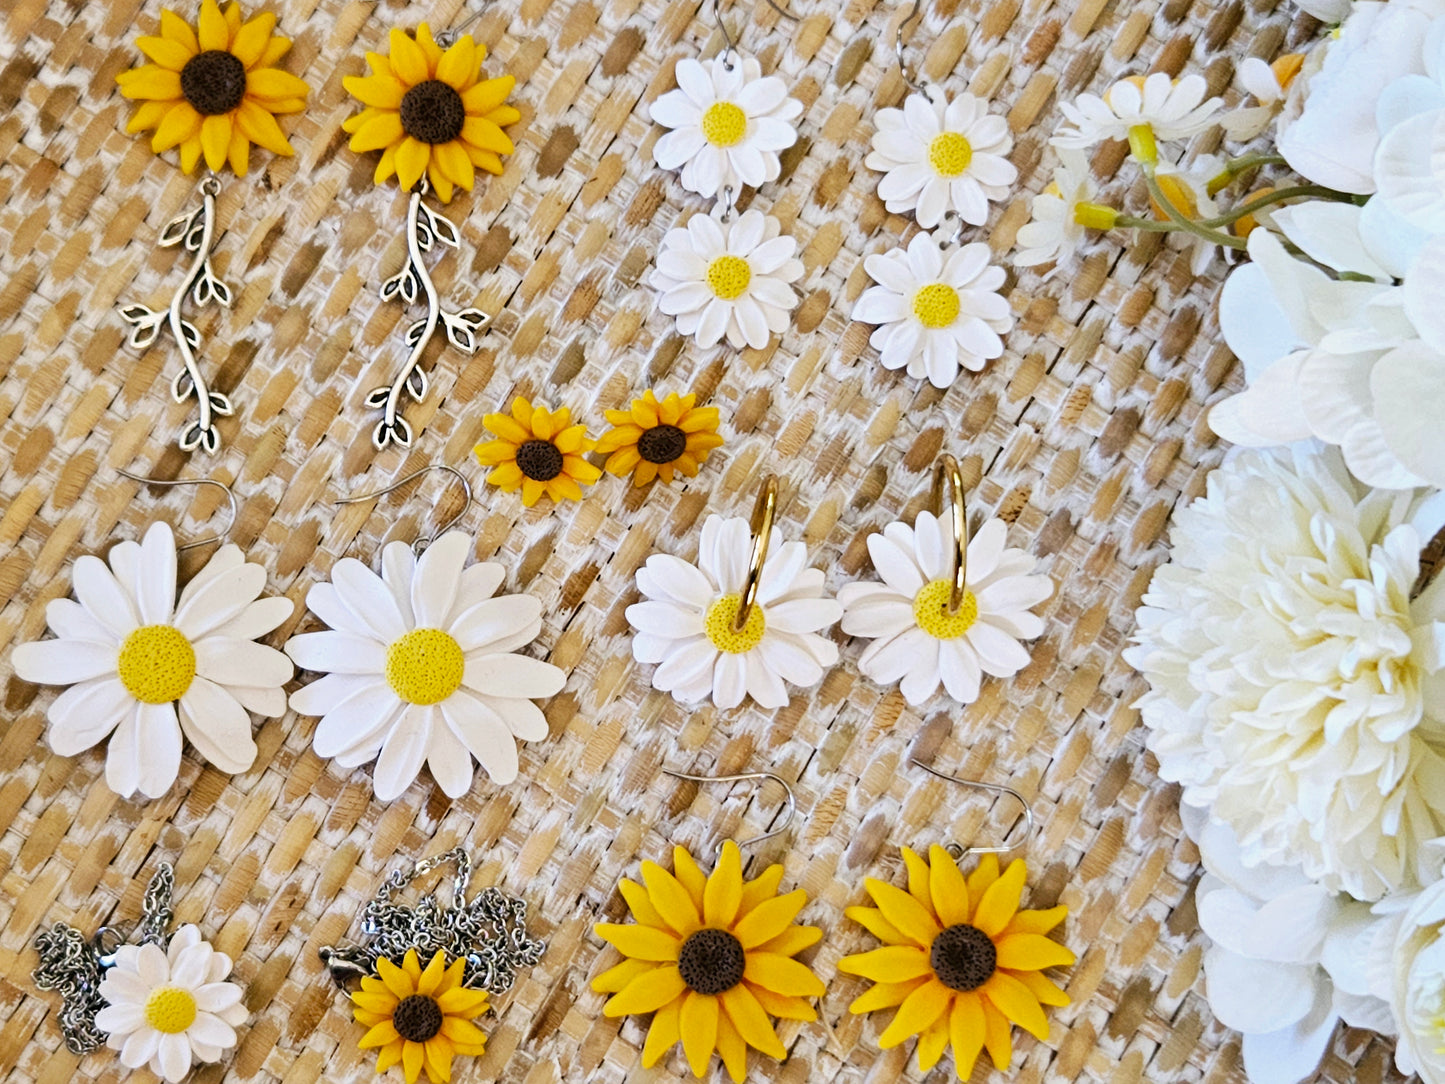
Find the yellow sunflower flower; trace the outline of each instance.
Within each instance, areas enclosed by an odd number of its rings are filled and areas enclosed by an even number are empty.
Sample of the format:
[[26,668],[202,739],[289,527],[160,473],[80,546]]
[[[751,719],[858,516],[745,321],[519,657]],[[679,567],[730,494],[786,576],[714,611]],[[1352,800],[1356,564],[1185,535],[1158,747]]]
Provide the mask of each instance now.
[[373,75],[345,77],[342,84],[366,108],[343,123],[344,130],[353,134],[349,145],[354,152],[383,151],[374,179],[379,185],[395,174],[403,189],[411,190],[425,175],[443,203],[451,199],[454,185],[471,191],[476,167],[496,175],[502,172],[501,155],[511,155],[516,147],[501,129],[520,120],[520,111],[504,102],[516,82],[511,74],[483,81],[479,76],[487,48],[465,34],[443,52],[426,23],[419,25],[414,39],[397,27],[390,32],[390,57],[366,53]]
[[232,2],[223,11],[214,0],[203,0],[195,29],[174,11],[162,10],[159,36],[141,36],[136,43],[151,62],[117,76],[123,96],[143,102],[126,126],[130,133],[153,129],[152,148],[157,154],[179,146],[182,170],[191,174],[203,154],[210,170],[219,171],[228,163],[238,177],[247,174],[251,143],[286,157],[295,153],[276,121],[276,115],[301,112],[309,87],[297,77],[273,66],[290,49],[290,40],[273,35],[277,16],[266,11],[245,22],[238,4]]
[[606,410],[604,415],[614,428],[597,441],[596,450],[609,456],[604,469],[620,478],[633,471],[634,486],[641,487],[660,476],[665,483],[672,483],[675,469],[688,477],[694,477],[712,449],[722,446],[725,441],[718,435],[719,413],[716,407],[696,407],[696,394],[681,396],[673,392],[660,401],[650,388],[640,399],[633,399],[630,410]]
[[369,1029],[358,1044],[361,1049],[378,1049],[377,1074],[401,1063],[408,1084],[415,1084],[424,1069],[431,1084],[445,1084],[451,1080],[451,1061],[457,1055],[482,1055],[485,1047],[485,1034],[471,1021],[488,1009],[488,992],[462,987],[465,960],[458,959],[446,967],[445,952],[438,950],[423,971],[416,950],[409,949],[400,968],[384,957],[377,960],[378,977],[366,976],[361,979],[362,989],[351,994],[355,1020]]
[[1069,997],[1040,972],[1046,968],[1074,963],[1075,953],[1045,935],[1068,914],[1064,905],[1045,910],[1018,910],[1026,875],[1025,861],[1015,859],[1001,876],[997,857],[988,854],[966,879],[944,847],[934,845],[927,862],[908,848],[902,851],[908,868],[908,892],[870,877],[865,884],[877,907],[850,907],[845,913],[886,943],[884,947],[840,959],[838,969],[876,982],[849,1007],[854,1014],[898,1007],[878,1044],[889,1049],[917,1034],[920,1071],[932,1070],[951,1041],[958,1078],[969,1079],[979,1052],[986,1047],[997,1069],[1006,1070],[1012,1059],[1011,1025],[1016,1023],[1043,1041],[1050,1031],[1043,1005],[1069,1005]]
[[642,1052],[643,1067],[651,1067],[679,1040],[694,1075],[703,1077],[716,1049],[733,1081],[744,1080],[748,1045],[780,1060],[788,1055],[768,1016],[811,1021],[817,1014],[805,998],[822,996],[825,987],[807,966],[791,957],[820,940],[821,929],[793,923],[807,899],[803,890],[777,895],[784,868],[774,864],[755,880],[743,881],[739,847],[729,840],[712,874],[706,877],[685,849],[675,847],[673,875],[651,862],[641,863],[644,887],[624,878],[619,887],[637,923],[595,925],[596,934],[616,947],[627,959],[594,979],[592,989],[613,994],[603,1007],[608,1017],[655,1012]]
[[486,478],[488,482],[508,492],[521,488],[524,506],[531,507],[545,493],[556,503],[565,499],[582,500],[581,486],[596,483],[602,471],[581,457],[596,443],[587,438],[585,425],[572,425],[570,411],[565,406],[553,412],[540,405],[535,407],[524,397],[516,397],[510,414],[492,413],[485,416],[483,425],[498,438],[477,445],[474,451],[480,463],[493,468]]

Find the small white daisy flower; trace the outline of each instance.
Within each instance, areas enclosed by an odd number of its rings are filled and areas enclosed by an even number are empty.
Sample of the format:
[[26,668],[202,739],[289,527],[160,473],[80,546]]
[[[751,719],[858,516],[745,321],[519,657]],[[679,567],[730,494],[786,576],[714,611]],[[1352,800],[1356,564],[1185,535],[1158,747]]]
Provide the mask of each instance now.
[[206,943],[195,925],[181,926],[165,950],[153,943],[120,946],[98,989],[106,1004],[95,1016],[96,1027],[107,1034],[107,1046],[120,1052],[118,1060],[129,1069],[146,1067],[171,1084],[177,1084],[189,1073],[193,1062],[214,1063],[237,1044],[236,1028],[250,1017],[242,999],[242,987],[225,981],[232,968],[232,960]]
[[417,558],[409,546],[395,541],[383,548],[380,577],[353,557],[336,561],[331,582],[314,585],[306,603],[333,630],[298,635],[284,646],[298,666],[327,675],[291,694],[290,706],[300,714],[321,717],[312,741],[316,754],[351,769],[377,758],[373,786],[378,799],[389,802],[404,793],[425,763],[446,795],[458,798],[472,786],[474,756],[497,785],[513,782],[519,770],[516,740],[537,741],[548,737],[547,719],[531,699],[550,697],[563,689],[565,673],[549,663],[513,653],[536,638],[541,628],[541,603],[528,595],[494,595],[504,576],[503,565],[489,561],[463,568],[474,543],[463,531],[448,531]]
[[755,188],[780,176],[779,152],[793,145],[798,137],[793,122],[804,112],[802,103],[788,96],[787,84],[779,77],[762,75],[758,61],[726,54],[713,60],[679,59],[675,71],[678,88],[661,95],[650,107],[651,120],[671,129],[656,142],[653,155],[660,168],[679,171],[682,187],[710,199],[730,188],[735,199],[744,184]]
[[1057,147],[1088,148],[1104,141],[1127,138],[1131,129],[1138,126],[1150,127],[1156,140],[1170,141],[1187,139],[1217,123],[1215,115],[1222,105],[1220,98],[1204,99],[1208,86],[1202,77],[1192,74],[1175,81],[1162,72],[1145,77],[1133,76],[1114,84],[1101,96],[1082,93],[1075,102],[1061,102],[1060,107],[1071,126],[1062,127],[1050,142]]
[[1236,73],[1236,83],[1247,93],[1253,96],[1259,104],[1251,107],[1242,107],[1220,116],[1219,120],[1230,139],[1247,141],[1261,134],[1284,107],[1290,86],[1303,67],[1304,55],[1291,52],[1280,57],[1271,64],[1257,57],[1249,57],[1242,61]]
[[771,333],[782,333],[789,326],[789,316],[800,300],[790,284],[804,276],[804,265],[796,258],[797,241],[782,233],[779,220],[750,209],[728,224],[703,214],[692,215],[685,227],[667,231],[649,282],[661,292],[659,306],[665,314],[676,316],[680,333],[694,336],[701,347],[711,347],[726,337],[733,347],[765,348]]
[[878,325],[869,340],[880,352],[880,362],[888,369],[906,368],[912,378],[927,378],[936,388],[948,388],[962,367],[975,372],[1004,351],[1001,335],[1011,329],[1014,322],[1007,300],[997,293],[1005,281],[1005,271],[989,264],[990,249],[979,242],[944,251],[930,233],[918,232],[906,248],[870,255],[863,260],[866,271],[879,285],[866,289],[853,309],[853,319]]
[[47,623],[58,638],[19,645],[11,656],[16,675],[29,682],[71,686],[50,705],[48,743],[56,754],[73,757],[108,738],[105,781],[116,794],[161,797],[179,774],[183,734],[204,759],[229,774],[249,770],[257,754],[249,711],[272,717],[285,713],[283,687],[294,671],[283,653],[252,641],[280,626],[295,609],[288,598],[258,599],[266,584],[266,569],[247,561],[234,543],[222,546],[176,598],[177,552],[171,527],[159,521],[148,529],[141,543],[122,541],[111,549],[107,563],[89,554],[76,559],[73,572],[74,600],[57,598],[47,605]]
[[1003,199],[1018,173],[1006,157],[1014,144],[1004,117],[988,113],[985,101],[965,92],[950,102],[940,90],[933,88],[907,96],[901,109],[888,108],[878,111],[871,152],[864,161],[868,168],[886,173],[877,190],[890,213],[914,212],[920,225],[928,229],[936,227],[950,210],[971,225],[983,225],[987,219],[989,201]]
[[782,543],[780,530],[773,529],[755,603],[741,631],[734,629],[749,568],[751,536],[749,520],[711,515],[704,523],[696,566],[672,555],[654,554],[636,574],[637,586],[647,600],[627,607],[626,616],[637,633],[631,646],[637,662],[656,664],[651,684],[683,703],[697,703],[710,695],[718,709],[734,708],[749,694],[763,708],[776,709],[789,702],[785,681],[804,688],[816,684],[838,659],[837,645],[816,633],[837,621],[843,610],[836,600],[823,597],[825,573],[806,566],[807,552],[803,542]]
[[953,548],[950,521],[921,511],[913,528],[896,521],[868,538],[868,548],[883,583],[848,583],[839,592],[844,633],[873,640],[860,656],[858,667],[866,677],[885,685],[901,682],[901,691],[910,705],[922,704],[942,684],[948,695],[963,705],[978,699],[982,674],[1006,679],[1027,666],[1030,652],[1018,641],[1036,638],[1044,629],[1043,621],[1030,610],[1053,594],[1053,583],[1047,575],[1030,575],[1037,561],[1023,550],[1005,547],[1006,528],[1001,520],[988,520],[967,544],[966,592],[956,615],[947,611],[952,588],[951,552]]
[[1056,264],[1050,276],[1073,254],[1085,237],[1085,227],[1075,218],[1078,205],[1091,201],[1092,189],[1087,159],[1082,151],[1072,148],[1058,148],[1059,161],[1050,184],[1032,200],[1032,220],[1017,231],[1016,244],[1020,250],[1014,258],[1015,265],[1029,267],[1051,262]]

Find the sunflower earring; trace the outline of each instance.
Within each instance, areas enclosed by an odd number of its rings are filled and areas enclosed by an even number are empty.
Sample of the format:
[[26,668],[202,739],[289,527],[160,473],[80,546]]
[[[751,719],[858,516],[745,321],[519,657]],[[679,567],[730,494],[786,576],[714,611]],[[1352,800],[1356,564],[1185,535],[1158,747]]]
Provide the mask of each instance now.
[[406,223],[407,263],[381,286],[381,298],[412,304],[424,298],[427,315],[408,326],[404,338],[410,354],[391,384],[374,389],[365,397],[366,406],[384,412],[371,437],[378,451],[392,444],[409,448],[414,434],[401,413],[404,396],[421,403],[430,391],[427,374],[419,367],[424,351],[440,327],[456,348],[474,354],[492,317],[473,307],[451,312],[444,310],[423,258],[438,243],[460,249],[458,227],[422,202],[429,191],[448,204],[456,187],[471,191],[476,169],[497,175],[503,171],[501,156],[514,153],[514,142],[501,130],[521,119],[520,111],[504,102],[516,83],[512,75],[483,80],[480,75],[487,48],[459,31],[479,17],[475,12],[459,28],[433,36],[427,23],[420,23],[413,38],[398,27],[390,31],[390,56],[367,52],[372,75],[345,77],[344,88],[365,108],[342,124],[354,152],[382,151],[374,179],[379,186],[395,175],[402,189],[410,193]]
[[129,1069],[148,1068],[170,1084],[179,1084],[195,1063],[215,1063],[237,1044],[236,1029],[249,1018],[241,987],[226,980],[233,968],[230,957],[210,947],[195,925],[185,925],[171,935],[173,867],[161,862],[145,890],[142,918],[134,933],[135,943],[125,943],[116,931],[105,926],[92,938],[61,922],[36,937],[40,961],[32,975],[39,989],[61,991],[64,1000],[58,1019],[68,1050],[80,1056],[106,1046],[119,1052],[120,1062]]
[[[1024,809],[1024,829],[1018,841],[994,847],[931,846],[927,860],[906,847],[902,851],[907,869],[907,891],[869,877],[864,886],[876,906],[850,906],[845,913],[885,943],[881,948],[840,958],[838,971],[872,980],[876,984],[852,1002],[850,1012],[858,1014],[897,1007],[893,1018],[878,1040],[881,1048],[890,1049],[917,1034],[919,1070],[926,1073],[935,1066],[951,1043],[958,1080],[969,1080],[979,1053],[986,1048],[997,1070],[1007,1070],[1012,1059],[1011,1027],[1016,1023],[1041,1041],[1047,1041],[1050,1027],[1043,1006],[1066,1006],[1071,1000],[1042,971],[1075,963],[1075,953],[1047,936],[1068,914],[1065,906],[1023,911],[1018,906],[1027,875],[1024,859],[1016,859],[1001,873],[998,856],[1025,844],[1033,831],[1033,815],[1028,802],[1013,788],[949,776],[914,759],[911,763],[948,782],[1015,798]],[[979,865],[965,878],[956,862],[970,855],[982,855]]]
[[[260,598],[268,580],[264,567],[246,561],[238,546],[224,543],[177,596],[177,555],[182,551],[222,541],[224,533],[179,545],[165,521],[150,525],[141,542],[123,541],[112,547],[105,562],[93,555],[79,556],[73,565],[73,599],[53,599],[46,607],[47,623],[57,638],[17,645],[11,658],[16,676],[37,684],[70,686],[48,708],[47,744],[60,756],[76,756],[109,738],[105,770],[106,784],[120,796],[160,797],[175,783],[180,769],[183,735],[204,760],[233,775],[250,770],[258,751],[252,736],[250,713],[274,717],[285,714],[284,686],[294,674],[290,661],[280,651],[255,642],[290,618],[294,605],[285,597]],[[228,485],[211,479],[165,480],[118,472],[130,480],[154,486],[208,485],[222,489],[229,503],[228,533],[236,517],[236,499]]]
[[679,1041],[695,1077],[705,1076],[716,1050],[734,1082],[745,1079],[748,1046],[781,1060],[788,1054],[769,1017],[812,1022],[818,1015],[809,1000],[823,995],[824,985],[796,955],[821,940],[822,930],[794,922],[808,898],[802,889],[778,895],[784,867],[774,864],[753,880],[744,880],[740,848],[781,834],[791,821],[796,806],[792,789],[783,778],[765,771],[713,777],[691,775],[664,769],[666,775],[699,783],[773,780],[786,792],[784,816],[775,828],[741,843],[723,842],[712,874],[705,875],[685,847],[675,846],[673,873],[648,860],[640,866],[645,887],[625,878],[618,885],[635,921],[629,924],[598,923],[593,928],[598,937],[619,949],[625,960],[594,978],[591,989],[612,995],[602,1009],[608,1017],[654,1013],[641,1056],[644,1068],[653,1066]]
[[154,343],[164,327],[170,330],[184,366],[171,382],[174,401],[197,400],[197,419],[183,428],[177,442],[183,451],[217,452],[221,442],[214,418],[234,412],[228,396],[209,388],[197,360],[201,332],[181,314],[187,295],[198,309],[212,302],[228,308],[232,292],[213,272],[210,261],[216,233],[216,199],[222,188],[216,175],[228,165],[239,178],[247,175],[252,142],[283,157],[295,153],[274,118],[303,110],[308,88],[302,80],[274,66],[290,47],[290,40],[273,35],[276,15],[265,11],[244,22],[239,4],[231,3],[223,11],[214,0],[202,0],[195,28],[171,10],[162,10],[159,36],[141,36],[136,43],[150,62],[117,76],[122,95],[141,103],[126,127],[131,134],[154,128],[151,145],[157,155],[178,147],[181,168],[190,175],[203,157],[210,173],[201,183],[201,205],[169,222],[158,241],[162,247],[180,246],[191,255],[190,267],[165,310],[153,310],[142,304],[125,305],[120,314],[131,327],[128,344],[141,351]]
[[506,572],[497,562],[466,563],[476,544],[467,532],[450,529],[471,506],[471,486],[456,468],[431,464],[378,491],[337,501],[346,504],[377,499],[435,469],[458,480],[465,494],[464,507],[433,535],[413,543],[391,542],[382,549],[380,576],[356,559],[344,556],[334,564],[331,581],[312,586],[306,604],[330,629],[292,637],[283,648],[297,666],[326,675],[291,694],[290,707],[301,715],[321,717],[312,740],[316,754],[353,769],[375,758],[374,788],[377,799],[388,802],[401,796],[426,764],[446,796],[458,799],[472,786],[474,757],[498,786],[513,782],[519,770],[516,740],[539,741],[549,736],[546,718],[532,700],[560,693],[567,676],[555,665],[514,652],[534,640],[541,630],[541,602],[529,595],[496,594]]
[[[486,1036],[474,1021],[490,1009],[489,996],[503,994],[513,986],[519,968],[537,965],[547,944],[530,936],[526,926],[527,903],[490,886],[468,900],[466,896],[472,861],[461,846],[416,864],[409,873],[393,872],[363,909],[361,926],[366,944],[323,947],[318,954],[343,992],[351,980],[359,979],[360,989],[348,993],[355,1021],[367,1029],[357,1044],[362,1051],[377,1050],[376,1074],[401,1065],[407,1084],[416,1084],[424,1070],[430,1084],[450,1082],[452,1061],[457,1056],[479,1056],[485,1052]],[[392,896],[413,881],[450,862],[456,865],[450,905],[440,903],[432,892],[411,908],[394,902]]]

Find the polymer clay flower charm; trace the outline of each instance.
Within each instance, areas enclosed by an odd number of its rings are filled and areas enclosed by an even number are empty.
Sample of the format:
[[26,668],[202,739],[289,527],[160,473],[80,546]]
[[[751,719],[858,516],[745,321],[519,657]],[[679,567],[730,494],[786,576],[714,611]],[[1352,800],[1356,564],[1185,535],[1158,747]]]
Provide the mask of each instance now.
[[696,703],[711,695],[717,708],[736,708],[748,694],[763,708],[781,708],[790,701],[785,681],[804,688],[816,684],[838,657],[836,644],[817,633],[838,620],[844,610],[837,601],[824,597],[824,572],[806,567],[807,553],[803,542],[783,543],[776,527],[770,532],[769,555],[762,568],[755,601],[741,629],[735,627],[749,573],[750,521],[711,515],[703,525],[697,565],[668,554],[653,554],[636,574],[637,585],[646,600],[627,607],[626,617],[636,631],[632,647],[637,662],[657,664],[651,679],[654,687],[685,703]]
[[843,631],[872,641],[858,659],[860,672],[883,685],[898,683],[909,704],[921,704],[942,685],[949,696],[963,705],[978,699],[982,674],[1008,678],[1027,665],[1030,655],[1019,641],[1039,637],[1045,626],[1030,609],[1053,595],[1053,582],[1047,575],[1031,575],[1037,561],[1023,550],[1005,547],[1006,528],[1001,520],[989,520],[967,544],[966,589],[957,613],[948,612],[952,586],[950,560],[953,542],[947,519],[921,510],[912,528],[899,521],[868,537],[868,549],[883,583],[847,583],[839,590]]
[[756,188],[781,176],[779,152],[792,146],[798,137],[793,122],[804,112],[802,103],[788,96],[786,82],[775,76],[763,77],[758,61],[729,52],[713,60],[678,59],[675,70],[678,88],[661,95],[650,107],[651,120],[671,129],[656,142],[653,155],[660,168],[680,171],[680,181],[685,189],[711,199],[731,188],[734,201],[744,185]]
[[553,412],[520,396],[513,401],[510,415],[501,412],[486,414],[483,424],[496,438],[478,445],[473,450],[480,464],[491,468],[486,480],[506,492],[521,490],[524,507],[531,507],[545,494],[555,503],[565,500],[582,500],[582,485],[593,485],[603,472],[583,457],[596,444],[586,436],[586,425],[573,424],[569,407],[562,407]]
[[164,948],[154,942],[119,946],[97,989],[105,1004],[95,1016],[95,1026],[108,1034],[106,1045],[120,1052],[120,1062],[131,1070],[146,1067],[171,1084],[177,1084],[189,1073],[193,1062],[214,1063],[237,1044],[236,1028],[247,1021],[250,1013],[242,1002],[243,988],[225,980],[232,970],[232,960],[206,943],[195,925],[183,925]]
[[870,877],[864,883],[877,907],[850,906],[845,913],[885,943],[882,948],[841,958],[838,970],[872,980],[876,984],[852,1002],[850,1012],[857,1014],[897,1007],[893,1019],[878,1040],[886,1050],[917,1034],[919,1071],[931,1071],[951,1043],[958,1080],[969,1080],[979,1053],[986,1048],[997,1070],[1007,1070],[1012,1059],[1011,1025],[1017,1024],[1041,1040],[1047,1040],[1050,1028],[1043,1007],[1068,1005],[1070,998],[1041,971],[1075,962],[1075,954],[1045,935],[1068,915],[1064,905],[1042,910],[1018,909],[1027,871],[1023,859],[1014,860],[1001,875],[996,855],[988,853],[966,879],[944,847],[934,845],[927,861],[907,848],[902,851],[908,868],[908,891]]
[[650,388],[641,398],[633,399],[629,410],[605,410],[605,416],[614,427],[597,442],[595,451],[608,456],[605,466],[607,472],[620,477],[632,474],[634,487],[643,487],[659,476],[664,483],[672,483],[675,472],[690,478],[695,477],[711,451],[723,445],[723,438],[718,434],[719,414],[717,407],[696,407],[696,394],[680,396],[674,391],[660,401]]
[[997,292],[1005,284],[1005,271],[989,263],[990,249],[982,242],[944,249],[927,233],[919,232],[906,248],[866,256],[863,266],[878,285],[866,289],[853,309],[853,319],[878,325],[870,337],[870,344],[880,351],[880,361],[887,369],[906,369],[910,377],[928,379],[936,388],[948,388],[961,368],[976,372],[1003,353],[1003,336],[1015,323],[1007,300]]
[[659,307],[665,314],[676,316],[679,333],[694,336],[699,346],[712,347],[725,337],[732,347],[766,348],[772,333],[782,333],[789,325],[789,315],[800,300],[791,285],[802,277],[806,268],[796,257],[798,244],[792,236],[782,234],[779,220],[750,209],[728,222],[703,214],[693,214],[684,227],[668,230],[649,282],[661,292]]
[[795,955],[821,940],[822,930],[794,923],[808,898],[802,889],[778,895],[784,867],[773,864],[756,879],[744,881],[738,844],[727,840],[712,874],[705,875],[684,847],[675,847],[673,874],[652,862],[641,863],[644,887],[624,878],[619,887],[636,921],[632,924],[601,923],[593,927],[598,936],[618,949],[626,959],[592,980],[593,990],[612,994],[602,1010],[607,1017],[654,1013],[642,1054],[643,1067],[652,1067],[679,1041],[695,1077],[705,1076],[715,1050],[735,1083],[745,1079],[748,1046],[778,1059],[788,1056],[769,1017],[808,1021],[818,1018],[808,998],[823,996],[824,985]]
[[337,560],[329,583],[314,584],[307,596],[308,605],[331,629],[292,637],[284,648],[298,666],[327,675],[291,694],[290,706],[300,714],[321,717],[312,742],[317,754],[350,769],[377,757],[373,783],[378,800],[399,798],[426,764],[445,794],[455,799],[471,788],[474,756],[497,785],[513,782],[518,772],[517,740],[541,741],[549,734],[545,717],[531,699],[549,697],[562,690],[566,675],[552,664],[514,653],[539,635],[542,604],[529,595],[494,595],[504,578],[503,565],[487,561],[464,567],[474,542],[464,531],[447,531],[418,558],[406,544],[394,541],[383,548],[380,577],[353,557]]
[[249,770],[257,754],[248,712],[279,717],[286,709],[282,687],[294,674],[290,661],[278,650],[252,642],[281,625],[293,612],[293,603],[284,597],[259,599],[267,580],[262,566],[246,562],[238,546],[224,544],[176,597],[177,551],[171,527],[160,521],[148,529],[141,543],[125,540],[112,547],[107,563],[89,554],[76,559],[73,572],[74,599],[55,599],[46,606],[47,622],[58,638],[19,645],[11,656],[17,677],[34,683],[70,686],[49,707],[47,742],[58,755],[75,756],[109,738],[105,778],[111,789],[126,798],[138,791],[150,799],[163,795],[178,777],[184,736],[204,759],[229,774]]
[[408,949],[399,967],[383,956],[376,960],[377,975],[363,975],[360,990],[350,993],[355,1021],[368,1029],[357,1044],[362,1050],[377,1049],[376,1073],[381,1074],[400,1064],[408,1084],[416,1084],[424,1070],[430,1084],[447,1084],[451,1079],[451,1065],[455,1056],[480,1056],[485,1052],[486,1036],[473,1021],[490,1008],[488,990],[462,987],[465,958],[459,957],[447,966],[445,950],[437,950],[424,969],[415,948]]
[[950,211],[971,225],[983,225],[987,219],[989,202],[1002,199],[1017,178],[1016,168],[1005,158],[1014,144],[1004,117],[988,113],[985,101],[965,92],[950,101],[940,89],[932,86],[907,96],[902,109],[888,108],[878,111],[871,152],[864,161],[869,168],[885,173],[877,189],[890,213],[914,213],[920,226],[933,230]]

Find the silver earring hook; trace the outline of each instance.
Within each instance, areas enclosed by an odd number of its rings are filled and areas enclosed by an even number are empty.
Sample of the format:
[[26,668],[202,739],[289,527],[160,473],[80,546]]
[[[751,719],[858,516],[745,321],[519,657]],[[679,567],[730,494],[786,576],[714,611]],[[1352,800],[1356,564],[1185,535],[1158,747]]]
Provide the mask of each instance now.
[[161,487],[194,486],[214,486],[222,490],[226,497],[229,507],[229,520],[224,529],[207,537],[175,546],[178,553],[186,550],[224,541],[234,526],[238,513],[238,504],[234,493],[228,484],[209,478],[185,479],[160,479],[136,474],[123,469],[118,469],[117,473],[130,480],[143,484]]
[[444,48],[449,48],[457,42],[464,31],[479,19],[485,7],[483,2],[460,23],[453,27],[442,30],[434,36],[435,42]]
[[1002,845],[989,847],[979,846],[964,847],[951,841],[945,848],[958,860],[969,855],[1003,854],[1018,848],[1028,841],[1034,829],[1034,816],[1030,805],[1026,798],[1016,790],[1005,785],[958,778],[935,769],[916,758],[912,758],[912,764],[945,781],[990,793],[1012,797],[1022,806],[1024,829],[1019,839],[1012,842],[1006,837]]
[[428,464],[376,491],[337,499],[335,504],[348,504],[357,503],[381,497],[393,492],[430,471],[439,471],[449,474],[459,482],[464,494],[464,506],[459,512],[440,526],[430,535],[416,540],[412,545],[413,551],[419,555],[431,544],[466,515],[472,505],[472,488],[466,477],[453,466],[442,464]]
[[[720,6],[720,0],[712,0],[714,18],[726,44],[720,59],[728,71],[733,71],[733,65],[729,57],[737,55],[736,42],[730,34],[722,17]],[[766,0],[769,6],[773,8],[780,16],[792,22],[799,22],[799,17],[788,11],[774,0]]]
[[756,780],[764,781],[771,780],[783,787],[785,794],[783,809],[784,814],[780,824],[766,832],[736,843],[741,848],[756,844],[783,833],[792,821],[796,810],[796,799],[792,787],[786,780],[774,773],[758,771],[718,776],[695,775],[664,768],[664,774],[680,779],[700,783],[726,783]]
[[921,17],[921,0],[913,0],[912,6],[908,14],[901,20],[896,29],[894,42],[896,55],[901,75],[906,85],[915,90],[923,90],[922,86],[910,75],[904,49],[904,32],[907,25],[915,19]]

